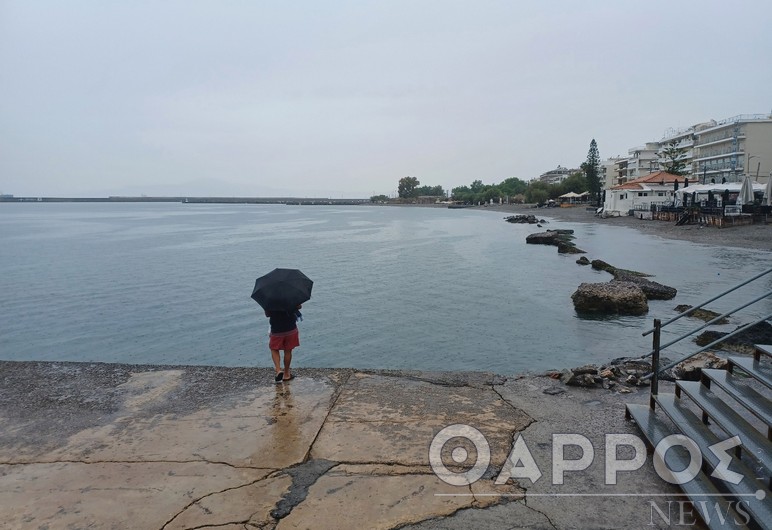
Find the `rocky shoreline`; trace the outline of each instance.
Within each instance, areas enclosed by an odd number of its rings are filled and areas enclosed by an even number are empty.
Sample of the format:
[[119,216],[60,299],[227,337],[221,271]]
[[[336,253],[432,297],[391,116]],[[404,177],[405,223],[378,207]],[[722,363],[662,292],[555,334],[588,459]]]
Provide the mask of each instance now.
[[[598,259],[591,261],[582,255],[576,262],[611,274],[614,279],[604,283],[582,283],[571,297],[577,313],[642,315],[648,312],[648,300],[671,300],[677,295],[677,289],[649,280],[650,274],[618,268]],[[648,385],[648,381],[644,376],[651,372],[651,363],[646,357],[638,358],[619,358],[603,365],[587,365],[564,370],[547,372],[547,376],[560,380],[564,385],[604,389],[622,393],[631,392],[630,387]],[[720,354],[737,353],[748,355],[753,353],[756,344],[772,344],[772,324],[761,322],[742,333],[716,345],[715,351]],[[672,380],[679,379],[698,380],[703,368],[726,369],[727,360],[708,350],[661,375],[661,379]],[[559,253],[586,253],[573,243],[573,230],[552,228],[526,236],[526,243],[557,246]],[[745,233],[734,242],[742,242],[744,248],[765,249],[772,232],[768,225],[757,225],[756,229]],[[585,208],[551,208],[561,220],[576,222],[608,221],[598,218]],[[512,223],[535,224],[540,227],[549,222],[530,212],[504,217],[505,221]],[[719,339],[728,333],[707,330],[692,340],[700,347]],[[702,308],[686,316],[709,322],[718,318],[718,313]],[[666,226],[666,233],[673,234],[669,223],[647,222],[646,227]],[[642,220],[630,218],[625,223],[640,228]],[[502,211],[516,210],[518,206],[491,206]],[[682,312],[689,310],[691,306],[678,305],[675,309]],[[554,395],[563,391],[557,386],[548,392]],[[715,324],[727,324],[725,317]],[[670,364],[671,360],[663,358],[661,363]],[[687,231],[679,233],[682,237]]]
[[677,226],[673,222],[639,219],[632,216],[603,218],[596,217],[593,212],[583,207],[534,209],[529,205],[490,205],[486,207],[477,207],[506,213],[510,215],[531,215],[546,220],[583,223],[591,223],[630,228],[643,233],[668,239],[683,240],[698,244],[759,250],[772,251],[772,221],[768,224],[758,224],[724,228],[694,225]]

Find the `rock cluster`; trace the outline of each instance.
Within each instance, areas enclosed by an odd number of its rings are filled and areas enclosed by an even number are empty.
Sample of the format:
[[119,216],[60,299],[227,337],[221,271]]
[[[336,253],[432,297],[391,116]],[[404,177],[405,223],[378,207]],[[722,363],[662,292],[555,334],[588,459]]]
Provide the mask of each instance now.
[[[617,268],[601,260],[594,260],[589,262],[594,269],[609,272],[614,278],[608,283],[583,283],[571,297],[578,312],[606,314],[641,315],[648,312],[648,300],[655,299],[671,299],[677,294],[677,289],[646,279],[648,275],[635,271]],[[581,265],[586,265],[589,261],[581,258],[576,262]]]
[[674,374],[677,379],[692,381],[699,381],[701,376],[702,369],[726,369],[728,364],[727,360],[721,358],[710,352],[705,352],[683,362],[678,365],[674,368]]
[[[649,275],[635,271],[617,268],[601,260],[590,261],[585,257],[581,257],[575,263],[582,265],[591,264],[594,269],[609,272],[614,278],[608,283],[584,283],[571,295],[576,311],[585,313],[608,314],[641,315],[648,312],[648,300],[670,300],[678,294],[676,289],[647,279]],[[559,254],[585,254],[573,242],[573,230],[555,229],[531,234],[526,237],[526,243],[557,246]],[[506,218],[508,222],[519,222],[538,223],[534,215],[519,215]]]
[[[629,386],[640,386],[649,385],[649,380],[642,378],[651,372],[651,362],[645,359],[622,357],[600,366],[591,364],[571,369],[567,369],[561,372],[552,372],[548,374],[551,378],[560,379],[565,385],[593,388],[615,389],[621,392],[629,392]],[[660,375],[660,379],[673,380],[673,374],[667,373],[664,375]],[[670,362],[663,358],[661,362]]]
[[[580,367],[547,373],[552,379],[559,379],[564,385],[591,388],[601,388],[618,391],[623,393],[632,391],[628,387],[646,386],[650,385],[650,379],[643,379],[652,372],[650,358],[641,358],[621,357],[603,365],[588,364]],[[699,381],[702,369],[726,369],[728,364],[727,360],[707,351],[677,365],[673,368],[660,373],[659,379],[669,381],[680,380]],[[671,359],[660,357],[660,367],[671,364]],[[546,393],[556,394],[559,392],[551,386],[551,391]]]
[[522,224],[527,224],[546,223],[545,219],[539,220],[532,214],[528,215],[524,215],[512,215],[504,218],[507,222],[511,223]]

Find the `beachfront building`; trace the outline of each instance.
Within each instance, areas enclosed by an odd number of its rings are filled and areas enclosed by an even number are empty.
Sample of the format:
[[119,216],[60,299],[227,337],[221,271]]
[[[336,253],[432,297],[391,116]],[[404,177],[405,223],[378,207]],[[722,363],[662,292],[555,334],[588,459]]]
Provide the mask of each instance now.
[[619,162],[624,159],[620,157],[611,157],[600,162],[600,173],[601,189],[608,189],[615,185],[619,184],[618,180],[619,174]]
[[647,142],[645,145],[632,148],[628,150],[628,154],[627,173],[628,181],[659,171],[657,154],[659,150],[660,146],[659,142]]
[[605,189],[611,189],[616,186],[621,185],[640,177],[659,171],[657,154],[660,147],[659,142],[648,142],[644,145],[628,149],[628,157],[618,157],[609,161],[613,160],[606,172],[606,185]]
[[766,181],[772,171],[772,114],[757,114],[753,115],[739,115],[716,122],[709,123],[706,127],[694,131],[693,173],[700,183],[723,182],[739,182],[743,175],[749,175],[756,181]]
[[657,171],[612,187],[606,191],[606,196],[603,207],[603,214],[607,216],[622,216],[627,215],[632,211],[644,211],[649,212],[652,204],[669,205],[674,202],[675,181],[682,189],[688,177],[674,175],[663,171]]
[[609,188],[622,184],[626,183],[628,180],[628,175],[627,171],[628,165],[628,158],[620,158],[614,165],[614,172],[615,174],[610,184]]
[[575,173],[580,171],[577,169],[569,169],[559,165],[556,169],[551,170],[544,173],[538,177],[538,180],[547,184],[557,184],[562,182]]

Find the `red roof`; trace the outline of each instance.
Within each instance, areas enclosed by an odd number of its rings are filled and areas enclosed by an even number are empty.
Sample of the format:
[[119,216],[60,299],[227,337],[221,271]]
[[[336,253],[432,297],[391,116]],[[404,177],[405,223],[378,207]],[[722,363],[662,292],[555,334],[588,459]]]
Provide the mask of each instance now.
[[688,177],[671,174],[664,171],[658,171],[647,175],[627,182],[610,188],[613,190],[620,189],[643,189],[642,184],[665,185],[672,184],[677,181],[683,185]]

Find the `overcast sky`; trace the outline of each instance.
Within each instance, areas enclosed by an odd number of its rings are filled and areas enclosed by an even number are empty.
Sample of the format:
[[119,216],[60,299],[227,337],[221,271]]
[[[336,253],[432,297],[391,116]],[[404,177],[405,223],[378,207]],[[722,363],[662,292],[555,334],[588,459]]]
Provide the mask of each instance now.
[[602,158],[627,153],[628,148],[661,138],[665,130],[744,113],[772,113],[772,3],[768,1],[544,1],[282,1],[0,0],[0,192],[19,196],[196,195],[364,197],[395,193],[400,177],[415,176],[424,184],[450,188],[479,180],[494,184],[512,176],[527,180],[559,165],[576,167],[585,160],[591,139],[595,137]]

